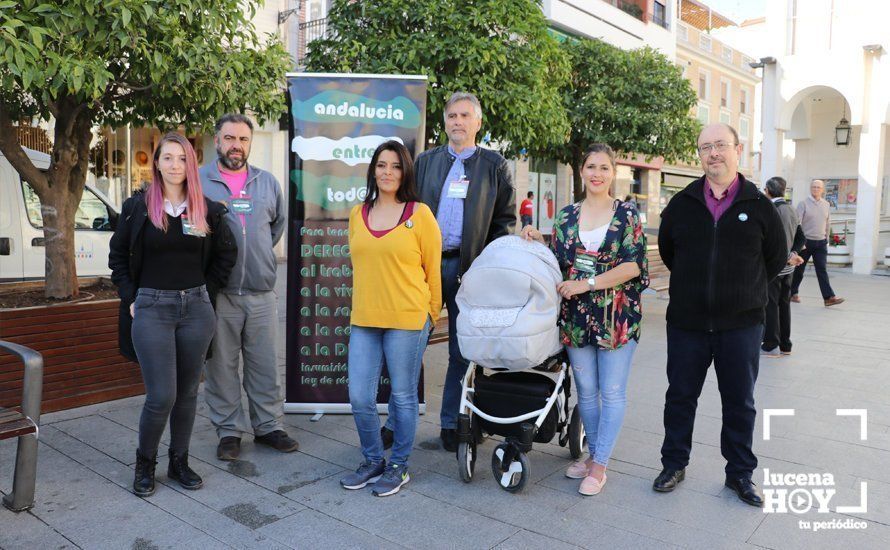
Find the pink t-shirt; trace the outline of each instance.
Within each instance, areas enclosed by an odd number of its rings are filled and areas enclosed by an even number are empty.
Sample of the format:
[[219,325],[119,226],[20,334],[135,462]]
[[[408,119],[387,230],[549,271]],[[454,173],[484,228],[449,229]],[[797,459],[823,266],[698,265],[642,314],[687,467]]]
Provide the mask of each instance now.
[[[220,169],[221,176],[231,191],[231,198],[238,198],[242,196],[242,192],[247,180],[248,174],[247,170],[235,173],[225,171]],[[246,228],[246,223],[245,214],[239,214],[239,218],[243,229]]]
[[231,196],[235,198],[239,197],[247,180],[248,173],[246,170],[242,172],[233,173],[222,170],[219,171],[223,179],[231,191]]

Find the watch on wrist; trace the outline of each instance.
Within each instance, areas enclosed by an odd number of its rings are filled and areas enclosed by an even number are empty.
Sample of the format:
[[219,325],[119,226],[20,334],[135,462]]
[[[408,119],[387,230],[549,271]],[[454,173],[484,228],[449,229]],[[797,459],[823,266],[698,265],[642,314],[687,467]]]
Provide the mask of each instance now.
[[591,291],[593,291],[595,287],[595,276],[592,276],[587,279],[587,282],[589,286]]

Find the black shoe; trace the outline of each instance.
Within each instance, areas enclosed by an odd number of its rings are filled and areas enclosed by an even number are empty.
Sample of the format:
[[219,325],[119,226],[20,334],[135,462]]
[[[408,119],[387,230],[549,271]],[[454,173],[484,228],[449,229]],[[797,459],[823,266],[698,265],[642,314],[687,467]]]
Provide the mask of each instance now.
[[299,450],[299,445],[297,441],[289,436],[284,430],[277,430],[261,436],[255,436],[255,442],[269,446],[281,452],[293,452]]
[[440,437],[442,441],[442,445],[443,449],[449,452],[456,452],[458,445],[458,438],[456,429],[446,429],[442,428],[440,432]]
[[135,467],[135,476],[133,484],[133,491],[137,496],[144,497],[152,495],[155,491],[155,468],[157,463],[155,457],[149,458],[143,456],[137,449],[137,459]]
[[217,448],[217,458],[226,461],[232,461],[237,460],[240,454],[240,449],[241,439],[233,436],[227,436],[222,438],[221,438]]
[[177,481],[184,488],[190,490],[195,490],[200,489],[203,485],[203,481],[201,477],[188,466],[188,452],[176,453],[171,449],[169,452],[169,461],[167,474],[169,479]]
[[740,500],[752,506],[759,507],[763,507],[763,497],[761,491],[751,479],[746,477],[732,478],[726,477],[725,485],[735,492]]
[[392,447],[394,440],[394,432],[385,426],[381,426],[380,433],[384,450],[390,449]]
[[670,492],[674,490],[680,482],[684,480],[685,476],[685,469],[674,469],[664,468],[654,481],[653,485],[653,489],[658,492]]

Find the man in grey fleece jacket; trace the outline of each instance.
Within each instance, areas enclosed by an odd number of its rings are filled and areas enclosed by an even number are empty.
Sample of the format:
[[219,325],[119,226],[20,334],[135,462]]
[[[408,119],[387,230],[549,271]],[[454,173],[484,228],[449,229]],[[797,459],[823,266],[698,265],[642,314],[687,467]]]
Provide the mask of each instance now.
[[[214,140],[219,158],[200,169],[204,195],[227,206],[226,222],[237,239],[238,257],[227,286],[219,293],[216,304],[217,328],[205,374],[205,395],[212,422],[220,439],[216,456],[222,460],[236,460],[239,456],[242,433],[253,433],[256,442],[284,452],[297,451],[298,443],[285,432],[282,425],[283,401],[276,354],[277,302],[274,287],[276,279],[276,260],[273,248],[282,236],[286,225],[286,207],[279,183],[271,174],[248,164],[253,128],[252,120],[241,114],[227,114],[217,122]],[[243,385],[248,399],[251,428],[247,427],[244,410],[241,404],[241,384],[238,370],[239,356],[243,358]]]

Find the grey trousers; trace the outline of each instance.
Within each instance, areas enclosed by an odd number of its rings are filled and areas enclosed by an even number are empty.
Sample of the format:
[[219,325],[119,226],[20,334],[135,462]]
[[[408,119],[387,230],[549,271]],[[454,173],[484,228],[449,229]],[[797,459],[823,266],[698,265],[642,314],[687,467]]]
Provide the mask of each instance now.
[[[282,429],[283,400],[277,362],[276,337],[278,320],[275,293],[271,292],[242,296],[219,293],[216,304],[217,322],[216,335],[212,345],[212,356],[207,362],[205,373],[205,396],[211,420],[220,438],[229,436],[240,437],[245,433],[253,433],[258,436]],[[247,424],[241,398],[242,381],[239,375],[239,358],[243,358],[243,385],[247,398],[251,430]]]
[[146,389],[146,397],[139,422],[139,451],[144,457],[152,458],[156,455],[168,417],[170,426],[170,449],[178,453],[187,452],[194,422],[200,376],[206,352],[214,331],[214,313],[206,288],[202,286],[182,291],[140,288],[137,293],[132,328],[132,337]]

